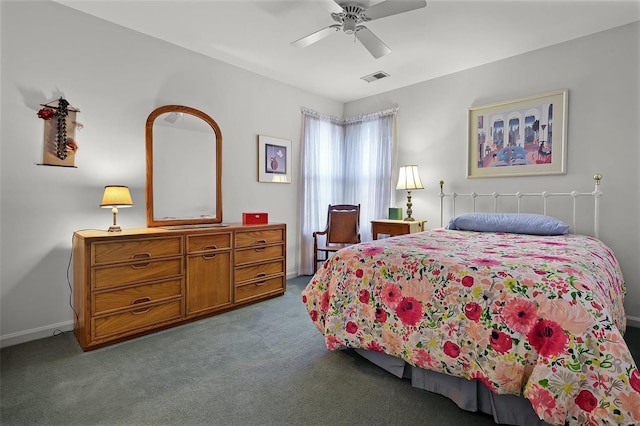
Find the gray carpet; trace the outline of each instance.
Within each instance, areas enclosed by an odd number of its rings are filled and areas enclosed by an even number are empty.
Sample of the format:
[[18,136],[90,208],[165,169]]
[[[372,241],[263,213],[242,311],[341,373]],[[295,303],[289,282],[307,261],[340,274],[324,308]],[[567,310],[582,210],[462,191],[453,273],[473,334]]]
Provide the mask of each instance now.
[[[351,351],[330,352],[326,350],[322,337],[312,324],[300,299],[300,293],[310,277],[300,277],[289,281],[285,296],[91,352],[82,352],[73,335],[68,333],[2,349],[0,361],[0,422],[4,425],[336,425],[365,425],[376,424],[399,425],[494,425],[490,416],[462,411],[446,398],[412,387],[407,380],[401,380],[378,368]],[[635,359],[640,356],[640,329],[630,329],[627,334]]]

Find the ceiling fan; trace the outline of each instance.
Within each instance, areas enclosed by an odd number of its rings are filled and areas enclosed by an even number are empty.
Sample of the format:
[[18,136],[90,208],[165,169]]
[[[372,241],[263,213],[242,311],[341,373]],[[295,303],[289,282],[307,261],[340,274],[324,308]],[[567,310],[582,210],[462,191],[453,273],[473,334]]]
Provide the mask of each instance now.
[[426,0],[386,0],[368,7],[367,5],[360,2],[334,0],[343,10],[338,13],[331,13],[331,16],[336,23],[306,36],[291,43],[293,45],[299,47],[306,47],[340,30],[349,35],[354,35],[376,59],[389,54],[392,50],[366,27],[361,23],[426,7]]

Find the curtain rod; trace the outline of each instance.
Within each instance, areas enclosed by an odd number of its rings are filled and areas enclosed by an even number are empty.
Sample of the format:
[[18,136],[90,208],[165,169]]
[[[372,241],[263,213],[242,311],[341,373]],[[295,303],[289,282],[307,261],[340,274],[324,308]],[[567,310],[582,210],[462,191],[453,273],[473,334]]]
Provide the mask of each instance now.
[[333,122],[337,124],[343,125],[348,123],[352,123],[360,121],[363,121],[397,113],[399,109],[397,106],[392,108],[377,112],[364,115],[356,116],[343,119],[333,116],[323,114],[314,110],[302,107],[301,110],[303,114],[311,116],[318,118],[322,118]]

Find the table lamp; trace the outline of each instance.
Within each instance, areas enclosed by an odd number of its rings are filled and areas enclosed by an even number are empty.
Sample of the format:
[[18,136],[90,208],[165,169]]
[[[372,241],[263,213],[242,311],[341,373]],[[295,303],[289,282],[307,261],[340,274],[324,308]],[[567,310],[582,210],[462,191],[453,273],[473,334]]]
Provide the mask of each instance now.
[[109,185],[104,187],[104,193],[100,207],[105,208],[112,207],[113,219],[113,225],[109,227],[108,232],[120,232],[121,228],[116,223],[118,208],[130,207],[133,205],[131,196],[127,186],[113,185]]
[[403,221],[415,221],[415,219],[411,217],[412,213],[411,190],[424,189],[424,187],[419,177],[417,165],[407,165],[400,167],[399,172],[398,183],[395,189],[407,190],[407,216]]

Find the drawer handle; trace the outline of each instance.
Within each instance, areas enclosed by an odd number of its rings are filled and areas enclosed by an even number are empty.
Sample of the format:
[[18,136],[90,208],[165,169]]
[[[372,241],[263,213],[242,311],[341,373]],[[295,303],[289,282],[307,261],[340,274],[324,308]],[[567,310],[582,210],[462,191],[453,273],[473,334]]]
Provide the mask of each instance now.
[[[135,260],[142,259],[147,259],[151,258],[151,254],[147,252],[143,252],[145,253],[138,253],[131,256],[131,259]],[[131,265],[133,269],[141,269],[145,268],[149,266],[148,262],[144,263],[143,263]]]
[[267,273],[263,272],[259,273],[256,276],[256,278],[263,277],[267,276]]
[[202,248],[203,251],[208,250],[215,250],[219,248],[215,245],[210,245],[212,246],[206,246]]
[[255,283],[256,286],[261,286],[267,283],[267,280],[266,280],[259,282]]
[[131,310],[131,314],[134,315],[139,315],[144,314],[150,311],[150,309],[149,307],[141,309],[132,311]]
[[152,300],[150,297],[140,297],[142,298],[134,299],[130,304],[132,305],[149,302]]
[[135,260],[140,259],[147,259],[151,258],[151,254],[149,252],[146,252],[142,253],[138,253],[131,256],[131,259]]
[[210,254],[208,255],[202,255],[202,258],[206,260],[213,259],[218,255],[216,254]]
[[259,239],[261,240],[257,240],[256,243],[257,244],[266,244],[267,242],[267,240],[265,239]]
[[256,253],[257,252],[261,252],[265,250],[265,248],[263,247],[261,248],[256,248],[254,249]]

